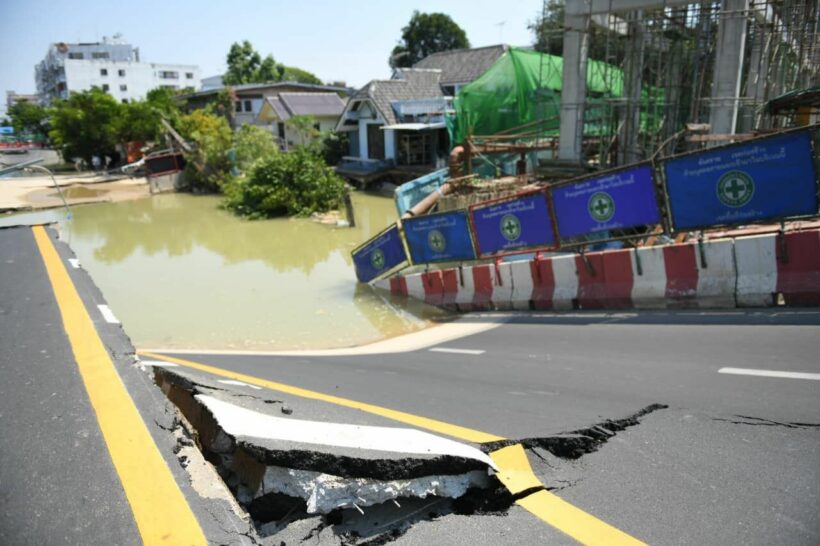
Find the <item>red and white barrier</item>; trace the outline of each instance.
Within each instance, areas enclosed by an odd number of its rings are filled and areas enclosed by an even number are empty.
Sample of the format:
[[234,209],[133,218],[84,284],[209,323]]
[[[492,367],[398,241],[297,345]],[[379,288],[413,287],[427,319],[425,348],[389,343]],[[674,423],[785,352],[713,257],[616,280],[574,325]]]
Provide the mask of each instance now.
[[737,264],[737,306],[769,306],[781,303],[788,306],[820,306],[820,229],[782,234],[769,234],[735,239],[735,253]]
[[626,249],[589,253],[582,255],[537,256],[533,259],[412,274],[376,283],[397,296],[409,296],[430,304],[463,311],[494,309],[542,309],[551,310],[574,309],[683,308],[753,306],[776,305],[779,294],[787,305],[820,305],[820,230],[787,233],[784,237],[775,234],[637,249]]

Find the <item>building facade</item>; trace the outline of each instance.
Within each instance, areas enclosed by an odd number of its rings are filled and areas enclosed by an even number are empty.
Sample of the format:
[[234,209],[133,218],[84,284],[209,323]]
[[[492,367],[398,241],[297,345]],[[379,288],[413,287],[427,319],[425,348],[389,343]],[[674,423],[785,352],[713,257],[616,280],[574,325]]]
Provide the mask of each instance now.
[[41,102],[49,104],[56,99],[66,99],[71,92],[87,90],[95,86],[107,92],[121,102],[144,98],[150,90],[160,87],[175,89],[200,88],[200,74],[199,66],[141,62],[139,49],[125,42],[118,34],[111,38],[104,37],[102,42],[69,44],[64,42],[51,44],[45,58],[35,68],[37,91]]

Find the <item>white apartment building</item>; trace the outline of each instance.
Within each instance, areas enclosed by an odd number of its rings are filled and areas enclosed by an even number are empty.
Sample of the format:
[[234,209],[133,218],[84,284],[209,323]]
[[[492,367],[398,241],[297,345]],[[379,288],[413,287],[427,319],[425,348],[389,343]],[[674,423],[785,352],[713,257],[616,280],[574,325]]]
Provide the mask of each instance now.
[[160,87],[179,89],[190,88],[199,90],[201,77],[199,67],[195,65],[185,65],[141,62],[139,49],[125,42],[119,34],[111,38],[104,37],[102,42],[69,44],[63,42],[51,44],[45,58],[35,68],[37,91],[41,102],[48,104],[55,99],[66,99],[70,92],[87,90],[94,86],[99,87],[121,102],[144,98],[148,91]]

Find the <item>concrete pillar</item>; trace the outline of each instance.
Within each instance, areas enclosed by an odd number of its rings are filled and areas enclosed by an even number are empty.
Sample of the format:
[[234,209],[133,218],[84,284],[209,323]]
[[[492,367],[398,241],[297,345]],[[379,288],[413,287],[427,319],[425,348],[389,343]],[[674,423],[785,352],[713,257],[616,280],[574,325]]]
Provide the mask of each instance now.
[[768,55],[764,54],[765,44],[767,37],[763,24],[759,23],[751,38],[749,59],[745,85],[746,89],[745,96],[750,102],[743,106],[738,124],[738,132],[748,132],[754,129],[760,116],[759,109],[766,100],[766,82],[768,70]]
[[358,129],[359,145],[360,147],[359,154],[360,159],[368,159],[368,139],[367,130],[368,122],[360,119]]
[[391,129],[385,129],[384,132],[385,159],[395,159],[396,155],[396,147],[395,140],[396,132]]
[[742,65],[746,36],[748,0],[722,0],[718,32],[711,101],[710,118],[711,129],[714,134],[735,134],[738,114],[738,101],[740,94]]
[[587,84],[587,63],[589,40],[588,28],[589,24],[589,17],[585,15],[575,15],[565,14],[565,29],[563,41],[563,68],[561,100],[559,147],[559,160],[576,161],[581,161],[583,130],[584,108]]
[[621,165],[639,161],[641,153],[639,148],[640,116],[643,62],[645,49],[642,16],[642,11],[634,11],[627,14],[629,43],[627,53],[624,77],[624,93],[625,105],[622,111],[622,129],[619,138],[618,158]]

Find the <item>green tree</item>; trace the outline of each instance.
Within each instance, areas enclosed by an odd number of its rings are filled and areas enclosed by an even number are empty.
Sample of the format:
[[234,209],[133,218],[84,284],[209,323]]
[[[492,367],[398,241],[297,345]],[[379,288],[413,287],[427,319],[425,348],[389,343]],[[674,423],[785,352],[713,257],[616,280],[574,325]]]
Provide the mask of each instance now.
[[134,141],[142,142],[159,140],[164,132],[161,123],[162,111],[147,101],[134,101],[124,104],[120,108],[120,114],[115,121],[117,140],[122,143]]
[[319,78],[312,73],[297,67],[283,66],[283,73],[281,79],[283,81],[289,81],[309,84],[322,85],[323,83]]
[[240,215],[252,218],[261,218],[285,215],[296,215],[305,216],[315,212],[324,212],[337,207],[341,204],[346,188],[344,181],[320,157],[303,147],[298,147],[289,153],[274,154],[256,161],[246,175],[233,180],[225,187],[225,207]]
[[293,81],[303,83],[322,84],[321,80],[313,74],[297,67],[291,67],[277,63],[271,54],[263,58],[254,48],[250,42],[246,40],[241,43],[233,43],[227,56],[228,69],[223,78],[224,85],[235,85],[251,83],[261,83],[285,81]]
[[119,140],[118,129],[122,106],[111,95],[94,86],[89,90],[71,94],[67,100],[57,102],[52,110],[50,138],[60,150],[65,160],[80,157],[90,164],[92,156],[112,155]]
[[234,148],[236,151],[236,157],[237,167],[243,172],[249,170],[256,161],[270,156],[279,153],[279,149],[271,133],[260,127],[248,124],[244,124],[235,132],[234,139]]
[[9,108],[7,114],[10,118],[11,123],[17,133],[30,132],[45,137],[48,135],[49,127],[49,113],[47,109],[37,104],[25,101],[16,103]]
[[180,132],[183,137],[194,144],[195,148],[193,153],[189,155],[185,170],[186,179],[194,192],[205,193],[219,192],[230,182],[233,177],[231,170],[233,163],[230,156],[230,151],[233,147],[233,133],[225,118],[200,109],[180,117]]
[[261,62],[261,57],[258,52],[254,49],[250,42],[246,40],[241,43],[233,43],[231,46],[227,56],[227,63],[228,69],[223,78],[224,85],[235,85],[247,83],[251,83],[257,76]]
[[409,67],[424,58],[437,52],[470,47],[465,31],[454,22],[448,15],[441,13],[421,13],[415,10],[408,25],[402,29],[402,38],[400,43],[394,47],[389,60],[390,67]]

